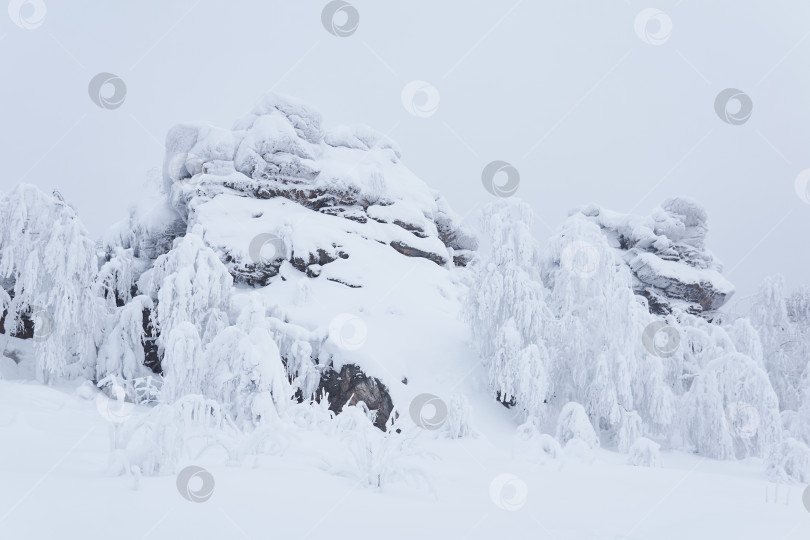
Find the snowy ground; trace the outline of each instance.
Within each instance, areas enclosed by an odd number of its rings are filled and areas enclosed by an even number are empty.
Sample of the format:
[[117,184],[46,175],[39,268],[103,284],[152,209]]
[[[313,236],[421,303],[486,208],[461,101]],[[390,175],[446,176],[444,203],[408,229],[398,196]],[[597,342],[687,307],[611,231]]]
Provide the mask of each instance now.
[[[138,539],[215,538],[316,538],[364,535],[373,530],[383,538],[492,538],[503,537],[565,539],[806,539],[810,533],[810,513],[803,507],[801,486],[776,486],[765,481],[761,462],[719,462],[681,453],[663,453],[663,469],[634,468],[625,464],[626,456],[600,449],[592,457],[571,456],[541,461],[508,428],[480,415],[475,439],[433,439],[424,430],[418,443],[436,458],[424,462],[434,489],[405,483],[389,485],[381,491],[327,471],[312,442],[305,433],[293,435],[294,442],[278,454],[230,467],[215,450],[204,454],[194,461],[211,472],[216,482],[213,496],[204,503],[191,503],[179,495],[174,476],[143,478],[137,487],[133,477],[108,475],[110,424],[100,413],[94,400],[85,398],[76,386],[49,388],[33,383],[0,380],[0,539],[81,537]],[[494,409],[492,415],[510,413]]]

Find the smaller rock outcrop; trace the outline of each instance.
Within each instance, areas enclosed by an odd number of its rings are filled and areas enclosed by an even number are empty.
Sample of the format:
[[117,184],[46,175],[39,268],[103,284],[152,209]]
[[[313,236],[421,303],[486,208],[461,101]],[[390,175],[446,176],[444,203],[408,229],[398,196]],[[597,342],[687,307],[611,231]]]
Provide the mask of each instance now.
[[361,401],[365,403],[369,410],[375,412],[374,425],[380,429],[385,431],[385,426],[393,410],[393,403],[386,386],[377,378],[369,377],[355,364],[344,364],[340,370],[328,369],[322,375],[318,392],[319,396],[324,390],[328,395],[329,409],[337,414],[347,405],[355,405]]
[[680,197],[667,200],[649,216],[644,217],[617,213],[595,206],[584,207],[577,211],[599,226],[611,245],[619,252],[633,274],[635,293],[647,299],[650,312],[659,315],[666,315],[675,308],[708,318],[730,298],[735,288],[722,274],[722,265],[705,246],[705,239],[708,229],[706,211],[695,202]]

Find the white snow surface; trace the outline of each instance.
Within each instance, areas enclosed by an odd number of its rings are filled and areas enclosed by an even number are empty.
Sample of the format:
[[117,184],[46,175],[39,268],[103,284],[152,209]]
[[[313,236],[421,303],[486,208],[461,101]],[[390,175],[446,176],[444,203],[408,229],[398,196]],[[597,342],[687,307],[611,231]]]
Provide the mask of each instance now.
[[[203,466],[215,479],[214,495],[205,503],[191,503],[179,495],[175,475],[136,479],[133,475],[110,476],[109,440],[114,426],[98,412],[94,390],[70,385],[49,387],[23,382],[0,381],[0,458],[3,483],[0,492],[0,537],[12,539],[119,537],[130,539],[312,538],[352,536],[349,531],[376,531],[391,539],[495,538],[503,535],[564,540],[594,539],[715,540],[719,538],[800,540],[810,535],[810,518],[801,501],[802,486],[776,485],[762,478],[760,461],[722,462],[678,452],[662,452],[663,468],[632,467],[621,454],[597,449],[587,460],[565,453],[554,460],[538,450],[541,441],[504,432],[500,418],[487,421],[477,415],[478,438],[453,440],[417,436],[417,442],[435,457],[424,461],[424,470],[432,478],[433,490],[399,483],[380,490],[363,486],[352,473],[351,457],[339,443],[309,430],[289,428],[278,434],[275,451],[234,467],[216,447],[181,464]],[[136,416],[145,414],[140,406],[131,413]]]

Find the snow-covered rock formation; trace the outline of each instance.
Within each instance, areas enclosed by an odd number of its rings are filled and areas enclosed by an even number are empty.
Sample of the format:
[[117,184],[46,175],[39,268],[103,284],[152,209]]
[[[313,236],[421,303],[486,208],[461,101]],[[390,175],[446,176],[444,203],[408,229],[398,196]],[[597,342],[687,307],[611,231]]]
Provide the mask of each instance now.
[[[163,377],[162,398],[172,400],[192,392],[235,405],[231,413],[252,423],[280,409],[293,394],[301,401],[325,394],[334,413],[362,401],[379,429],[397,415],[391,394],[409,395],[402,380],[411,376],[409,353],[425,357],[425,345],[418,345],[419,325],[399,325],[390,321],[435,308],[452,314],[453,296],[461,293],[450,270],[467,264],[477,245],[444,201],[401,163],[399,151],[391,140],[365,126],[325,130],[319,114],[295,100],[270,95],[229,130],[197,124],[178,125],[168,133],[162,179],[166,196],[151,209],[135,212],[104,240],[105,263],[101,271],[117,305],[98,378],[114,375],[125,378],[140,370],[129,364],[146,364]],[[140,339],[145,351],[117,366],[107,352],[133,346]],[[257,405],[255,393],[266,395]]]
[[[163,177],[173,207],[187,224],[202,223],[207,241],[217,249],[237,282],[263,285],[278,272],[280,261],[287,260],[299,271],[352,286],[362,286],[362,279],[340,268],[355,265],[340,262],[363,250],[351,249],[360,242],[379,242],[406,256],[424,258],[441,266],[450,263],[465,264],[477,242],[462,228],[442,197],[429,188],[402,165],[398,148],[389,138],[365,126],[323,129],[320,115],[295,100],[269,96],[229,131],[202,125],[180,125],[169,131]],[[277,250],[272,260],[264,260],[260,253],[250,253],[257,245],[236,240],[236,236],[253,240],[264,233]]]
[[475,406],[492,405],[491,418],[511,407],[521,432],[537,440],[549,455],[571,452],[585,456],[604,448],[628,454],[633,465],[660,466],[659,449],[683,449],[720,459],[761,457],[775,477],[810,478],[810,373],[807,362],[810,295],[805,292],[786,298],[778,281],[765,286],[750,319],[713,316],[734,291],[705,245],[707,213],[694,202],[671,198],[648,217],[628,216],[591,206],[573,212],[542,248],[532,236],[532,208],[518,200],[501,200],[483,209],[483,233],[489,237],[490,253],[476,254],[477,241],[438,195],[407,169],[393,141],[367,127],[325,129],[318,114],[297,101],[270,95],[229,130],[197,124],[179,125],[168,133],[159,195],[151,207],[136,209],[97,244],[89,239],[74,210],[60,198],[23,185],[0,199],[0,334],[0,377],[34,357],[32,373],[47,383],[60,378],[89,378],[109,396],[155,406],[149,414],[115,432],[114,447],[121,460],[150,475],[169,471],[179,462],[187,428],[229,433],[228,453],[234,459],[256,450],[271,426],[307,426],[347,436],[364,465],[361,474],[372,484],[393,473],[390,463],[373,461],[406,441],[388,436],[410,426],[455,438],[475,436]]
[[696,203],[687,199],[676,198],[667,200],[649,216],[644,217],[617,213],[595,206],[590,206],[580,209],[580,213],[599,226],[611,246],[620,252],[633,274],[633,287],[636,293],[647,298],[650,312],[660,315],[670,314],[675,308],[694,314],[702,314],[708,318],[728,300],[734,292],[734,286],[721,274],[722,266],[705,246],[705,239],[708,229],[706,211]]

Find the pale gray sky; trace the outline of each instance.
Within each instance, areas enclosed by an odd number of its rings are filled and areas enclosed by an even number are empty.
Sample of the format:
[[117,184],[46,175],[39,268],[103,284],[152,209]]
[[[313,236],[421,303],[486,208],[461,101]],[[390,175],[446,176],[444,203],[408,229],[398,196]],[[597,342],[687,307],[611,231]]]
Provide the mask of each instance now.
[[[535,207],[541,243],[565,217],[569,208],[592,202],[615,210],[647,213],[667,196],[686,195],[706,205],[710,218],[709,245],[722,260],[741,297],[753,293],[763,277],[781,271],[792,286],[808,282],[810,210],[793,189],[796,176],[810,165],[810,3],[804,1],[666,0],[653,5],[665,14],[646,26],[647,34],[635,32],[634,19],[651,4],[634,0],[408,1],[354,0],[360,25],[350,37],[334,37],[322,26],[321,13],[327,1],[97,0],[44,0],[47,11],[40,25],[36,5],[22,6],[31,29],[17,27],[11,16],[0,17],[2,132],[0,143],[1,191],[23,180],[49,191],[57,185],[95,236],[126,215],[129,205],[143,193],[147,170],[161,164],[163,137],[170,126],[183,121],[207,121],[227,128],[269,90],[297,97],[323,113],[327,125],[366,123],[398,140],[406,163],[430,185],[442,191],[461,216],[493,199],[481,184],[481,169],[492,160],[506,160],[521,172],[518,195]],[[111,72],[125,81],[128,91],[122,107],[105,111],[90,100],[87,85],[98,72]],[[753,114],[742,126],[723,123],[715,112],[715,97],[726,88],[738,88],[752,98]],[[413,80],[427,81],[437,90],[440,102],[431,116],[415,117],[402,105],[402,89]]]

